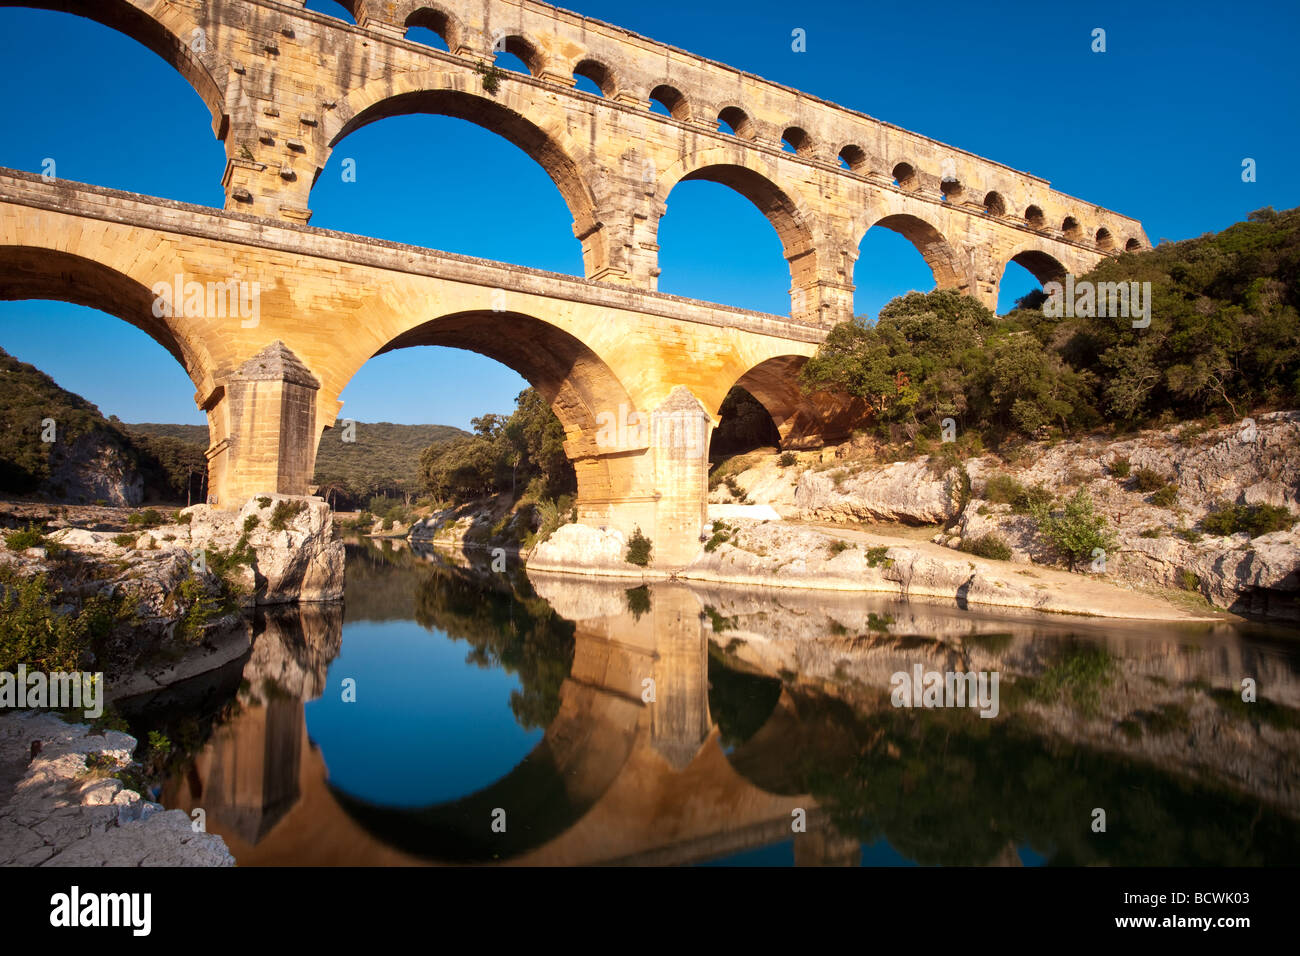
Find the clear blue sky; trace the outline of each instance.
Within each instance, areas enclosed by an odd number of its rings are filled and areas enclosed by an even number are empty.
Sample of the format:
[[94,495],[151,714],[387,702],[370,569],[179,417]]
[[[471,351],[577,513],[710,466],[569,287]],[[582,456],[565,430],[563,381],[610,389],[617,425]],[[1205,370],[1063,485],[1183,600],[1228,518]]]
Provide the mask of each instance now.
[[[792,86],[1050,180],[1055,188],[1140,218],[1152,241],[1184,238],[1223,228],[1263,205],[1287,209],[1300,203],[1300,73],[1295,66],[1300,7],[1291,2],[1215,3],[930,3],[915,8],[815,0],[799,5],[762,0],[662,0],[654,4],[569,0],[570,8]],[[66,14],[0,8],[0,50],[9,88],[0,100],[0,165],[39,172],[44,157],[56,158],[59,177],[220,207],[224,152],[211,133],[210,114],[186,82],[152,52],[107,28]],[[581,273],[580,249],[559,192],[537,165],[509,143],[464,121],[411,115],[374,123],[339,144],[312,195],[313,224],[572,274]],[[0,303],[0,345],[125,421],[205,422],[193,405],[193,385],[171,356],[132,326],[96,311],[57,303]],[[788,311],[788,270],[773,229],[747,201],[718,184],[690,182],[674,189],[660,232],[663,291],[768,311]],[[359,420],[466,425],[475,414],[509,411],[523,379],[493,361],[456,350],[421,348],[390,353],[369,362],[344,392],[344,415]],[[856,312],[873,315],[892,296],[934,285],[918,253],[898,235],[876,228],[864,239],[856,270]],[[1003,308],[1035,283],[1014,265],[1004,283]],[[358,182],[343,184],[339,167],[346,156],[357,160]],[[806,30],[807,53],[791,52],[790,35],[795,27]],[[1241,182],[1242,158],[1258,161],[1257,183]],[[1107,30],[1107,53],[1091,53],[1091,30]],[[341,15],[331,0],[308,0],[310,8]],[[118,65],[105,83],[105,64]]]

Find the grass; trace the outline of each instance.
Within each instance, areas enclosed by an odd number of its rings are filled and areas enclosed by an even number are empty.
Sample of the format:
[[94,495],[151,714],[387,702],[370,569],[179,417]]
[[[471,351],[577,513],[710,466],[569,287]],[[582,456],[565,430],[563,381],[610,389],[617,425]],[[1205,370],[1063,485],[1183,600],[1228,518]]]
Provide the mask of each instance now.
[[715,520],[712,525],[713,531],[711,536],[704,546],[704,550],[709,553],[713,552],[722,544],[728,541],[736,529],[728,525],[725,521],[719,520]]
[[1152,469],[1144,467],[1133,473],[1133,485],[1136,490],[1143,493],[1155,492],[1169,485],[1169,479]]
[[281,500],[276,503],[269,522],[269,527],[274,531],[286,530],[287,526],[300,514],[306,509],[306,501],[295,501]]
[[1036,506],[1049,506],[1053,499],[1052,491],[1041,485],[1027,486],[1010,475],[996,473],[985,482],[984,498],[994,503],[1010,505],[1013,513],[1023,515],[1031,514]]
[[1112,460],[1110,466],[1110,470],[1113,475],[1118,478],[1127,478],[1131,473],[1131,462],[1127,457],[1119,456]]
[[1159,507],[1168,508],[1173,506],[1177,499],[1177,489],[1175,485],[1171,484],[1167,484],[1153,492],[1151,499],[1151,503]]

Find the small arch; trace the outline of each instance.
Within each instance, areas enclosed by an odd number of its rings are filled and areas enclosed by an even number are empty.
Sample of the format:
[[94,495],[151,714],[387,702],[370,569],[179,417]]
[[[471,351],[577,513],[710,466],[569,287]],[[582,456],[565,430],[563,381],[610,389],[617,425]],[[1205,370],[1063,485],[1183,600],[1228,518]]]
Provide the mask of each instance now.
[[915,189],[918,184],[918,178],[914,167],[906,162],[900,162],[894,166],[892,171],[893,185],[902,189]]
[[1099,249],[1106,250],[1110,250],[1114,245],[1114,241],[1111,233],[1106,227],[1102,227],[1097,230],[1095,237],[1096,244]]
[[514,34],[504,38],[500,45],[502,51],[518,61],[525,68],[521,71],[511,62],[510,58],[502,59],[499,52],[495,63],[502,68],[516,72],[525,72],[529,75],[536,76],[540,73],[543,62],[543,58],[537,45],[522,35]]
[[587,80],[590,85],[579,83],[577,88],[586,92],[608,98],[613,96],[616,91],[616,86],[612,72],[606,65],[592,58],[584,58],[573,68],[573,75],[576,80]]
[[868,157],[864,149],[856,145],[846,145],[840,150],[838,157],[840,166],[850,171],[857,172],[865,170],[868,164]]
[[729,132],[738,138],[745,139],[752,139],[754,135],[754,126],[747,114],[737,106],[729,106],[722,109],[718,115],[719,131]]
[[[409,14],[405,21],[406,39],[450,52],[459,39],[458,26],[448,12],[432,7],[422,7]],[[440,42],[429,42],[435,40]]]
[[985,195],[983,204],[985,212],[993,216],[1005,216],[1007,207],[1004,199],[1001,194],[995,191],[990,191]]
[[1059,282],[1063,281],[1067,272],[1065,266],[1051,254],[1038,249],[1026,249],[1015,254],[1007,261],[1016,263],[1030,272],[1041,285],[1054,281]]
[[356,24],[356,0],[305,0],[304,9],[311,12],[319,13],[347,23]]
[[1137,238],[1129,238],[1125,245],[1125,251],[1130,252],[1136,252],[1142,250],[1142,243]]
[[690,121],[691,113],[687,99],[680,91],[673,87],[665,84],[661,84],[653,89],[649,96],[651,111],[667,115],[682,121]]
[[1025,211],[1024,217],[1028,225],[1035,229],[1041,230],[1045,228],[1046,224],[1046,218],[1041,208],[1036,205],[1030,205]]
[[1081,237],[1082,232],[1081,227],[1077,219],[1072,216],[1066,216],[1062,223],[1061,229],[1062,233],[1066,238],[1073,239],[1077,239]]
[[954,178],[948,178],[941,181],[940,186],[940,192],[944,201],[954,201],[958,199],[962,196],[964,190],[961,181]]
[[782,147],[784,151],[791,152],[797,155],[808,155],[812,150],[812,139],[806,131],[799,127],[789,127],[782,134]]

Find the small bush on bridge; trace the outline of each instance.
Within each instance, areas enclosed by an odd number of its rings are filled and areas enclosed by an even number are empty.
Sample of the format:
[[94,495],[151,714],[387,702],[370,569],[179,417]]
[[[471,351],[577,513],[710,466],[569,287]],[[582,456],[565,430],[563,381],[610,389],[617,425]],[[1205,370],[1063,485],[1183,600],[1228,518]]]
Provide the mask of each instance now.
[[625,561],[643,567],[648,565],[652,549],[652,541],[643,534],[638,525],[629,540]]

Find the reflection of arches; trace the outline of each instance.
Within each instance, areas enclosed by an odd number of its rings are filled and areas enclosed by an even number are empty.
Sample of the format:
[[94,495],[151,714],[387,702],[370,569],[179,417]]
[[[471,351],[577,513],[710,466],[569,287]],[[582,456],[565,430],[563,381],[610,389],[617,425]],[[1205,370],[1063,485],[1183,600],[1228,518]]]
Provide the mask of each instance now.
[[751,202],[773,226],[782,245],[783,254],[790,266],[796,314],[809,309],[813,303],[799,300],[817,276],[817,251],[811,225],[812,217],[797,197],[778,186],[758,160],[729,148],[715,148],[685,157],[664,173],[660,179],[656,197],[659,203],[666,204],[675,185],[684,181],[710,181],[729,187]]
[[[579,503],[608,497],[611,480],[607,458],[595,456],[610,449],[598,449],[597,440],[602,426],[621,411],[629,415],[638,411],[621,382],[599,356],[571,334],[543,320],[513,312],[460,312],[431,320],[402,333],[384,345],[375,354],[413,346],[440,346],[470,350],[500,362],[526,378],[548,403],[566,430],[566,448],[577,475]],[[359,362],[345,378],[350,379],[361,366]]]
[[[562,686],[560,712],[547,728],[542,741],[506,776],[477,792],[454,801],[412,809],[375,806],[331,787],[332,795],[345,812],[371,833],[402,849],[427,858],[455,862],[485,862],[511,859],[548,843],[573,827],[610,788],[626,765],[643,733],[641,725],[645,708],[638,698],[616,693],[593,680],[609,665],[609,657],[627,653],[599,637],[584,636],[579,630],[571,673]],[[495,809],[506,808],[507,830],[493,833],[491,826]]]
[[533,121],[529,114],[536,108],[530,91],[515,84],[503,84],[496,98],[464,89],[468,81],[464,76],[440,71],[373,82],[353,93],[341,107],[329,115],[325,124],[326,139],[331,150],[350,133],[382,118],[415,113],[427,113],[463,119],[504,137],[536,161],[556,184],[574,219],[574,234],[584,241],[584,260],[589,274],[606,258],[586,240],[598,231],[597,202],[582,172],[569,151],[563,136]]
[[93,20],[132,38],[154,52],[176,69],[199,95],[212,114],[212,128],[218,139],[225,139],[230,119],[225,111],[224,84],[218,84],[192,45],[196,39],[194,35],[179,36],[128,0],[0,0],[0,8],[17,6],[66,12]]
[[892,214],[879,219],[868,228],[883,227],[901,235],[909,241],[922,256],[932,272],[937,288],[944,289],[961,287],[965,282],[965,275],[961,261],[957,253],[937,228],[916,216],[908,214]]

